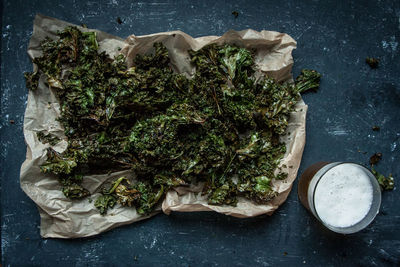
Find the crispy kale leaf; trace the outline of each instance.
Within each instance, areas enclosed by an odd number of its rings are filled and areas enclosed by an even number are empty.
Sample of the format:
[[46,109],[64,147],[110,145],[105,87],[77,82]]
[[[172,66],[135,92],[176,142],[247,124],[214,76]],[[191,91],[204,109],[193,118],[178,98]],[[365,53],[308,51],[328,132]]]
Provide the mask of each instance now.
[[31,90],[33,91],[33,90],[37,89],[39,81],[39,73],[35,72],[36,73],[24,73],[24,75],[26,82],[26,87]]
[[375,153],[371,156],[369,161],[371,168],[371,172],[373,173],[377,180],[380,186],[382,191],[387,190],[393,190],[394,188],[394,179],[392,176],[392,174],[389,174],[389,176],[385,176],[377,171],[375,170],[374,166],[378,164],[382,158],[382,153],[378,152],[380,153]]
[[380,185],[382,190],[393,190],[394,188],[394,179],[390,173],[387,177],[382,174],[378,172],[373,168],[371,170],[372,172],[375,176],[378,181],[379,185]]
[[112,208],[115,206],[116,202],[115,196],[111,195],[106,194],[108,195],[103,195],[97,198],[94,204],[94,206],[98,209],[99,209],[100,214],[104,215],[105,214],[107,213],[108,208]]
[[52,146],[56,145],[60,140],[58,137],[51,134],[50,133],[46,134],[42,131],[41,132],[37,132],[37,136],[39,141],[43,143],[48,143]]
[[101,214],[106,214],[108,209],[113,207],[117,202],[123,206],[134,206],[139,214],[147,214],[151,212],[156,204],[157,204],[165,193],[164,186],[162,185],[154,187],[149,184],[145,182],[138,182],[132,185],[129,180],[124,177],[120,177],[112,183],[110,189],[104,189],[101,196],[95,201],[95,205],[99,210]]
[[[315,71],[304,70],[294,83],[280,83],[266,76],[255,80],[254,51],[232,45],[209,45],[197,51],[189,51],[189,58],[196,71],[190,78],[172,71],[168,51],[162,43],[155,43],[153,54],[137,55],[127,68],[124,55],[119,55],[112,59],[103,52],[99,52],[95,32],[81,32],[76,27],[68,27],[58,33],[57,40],[45,39],[42,43],[43,56],[33,59],[39,71],[25,74],[28,88],[36,90],[40,76],[59,99],[61,115],[58,119],[64,128],[68,143],[67,149],[60,154],[50,148],[47,154],[47,160],[41,167],[42,172],[57,175],[67,198],[82,198],[90,193],[81,186],[84,175],[125,170],[131,170],[137,177],[135,184],[122,177],[113,182],[94,203],[103,215],[116,204],[135,207],[138,213],[146,214],[152,211],[170,188],[201,182],[205,184],[203,194],[207,195],[210,204],[217,205],[225,204],[235,205],[239,196],[264,204],[276,195],[271,184],[274,179],[284,179],[286,175],[277,168],[286,151],[286,146],[281,140],[281,135],[286,132],[290,116],[300,98],[300,93],[318,88],[321,75]],[[41,140],[49,138],[39,133]]]
[[74,183],[73,184],[67,185],[62,188],[62,191],[67,198],[74,199],[80,199],[85,198],[85,197],[90,195],[90,192],[86,189],[81,186],[81,185]]
[[302,70],[300,75],[296,78],[296,86],[299,93],[301,93],[305,92],[309,90],[313,90],[316,91],[319,87],[320,82],[321,74],[320,74],[314,70],[311,70],[305,69],[303,70]]

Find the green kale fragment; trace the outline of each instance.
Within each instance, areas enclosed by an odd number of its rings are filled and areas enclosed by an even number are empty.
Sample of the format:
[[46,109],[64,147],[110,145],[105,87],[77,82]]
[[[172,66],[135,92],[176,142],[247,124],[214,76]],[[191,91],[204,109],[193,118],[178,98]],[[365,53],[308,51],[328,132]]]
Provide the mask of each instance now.
[[26,86],[28,89],[33,91],[37,89],[40,76],[38,72],[28,73],[30,72],[25,72],[24,75],[26,82]]
[[254,191],[259,200],[264,201],[270,200],[273,197],[274,193],[274,192],[271,187],[271,179],[265,176],[258,176],[260,177],[255,177],[255,181],[256,183],[254,187]]
[[36,133],[37,136],[39,141],[45,144],[45,143],[49,143],[52,146],[56,145],[57,143],[61,141],[58,137],[51,134],[50,133],[46,134],[42,131]]
[[208,200],[208,203],[214,205],[220,205],[224,204],[231,205],[236,205],[237,201],[236,197],[234,195],[232,196],[229,195],[233,192],[233,188],[229,186],[230,185],[226,183],[212,191],[212,192]]
[[373,173],[377,180],[380,186],[382,191],[387,190],[393,190],[394,188],[394,179],[392,176],[392,174],[389,174],[389,176],[385,176],[374,169],[374,165],[378,164],[382,158],[382,153],[374,153],[370,158],[369,162],[371,166],[371,172]]
[[[133,184],[125,177],[121,177],[116,180],[112,182],[109,189],[104,188],[101,196],[95,201],[95,206],[100,209],[101,214],[105,214],[108,208],[112,208],[117,202],[123,206],[135,207],[139,214],[149,214],[154,208],[156,204],[158,204],[162,197],[166,193],[164,185],[162,185],[155,187],[146,182],[142,182],[140,181]],[[169,188],[178,184],[172,184],[166,187]]]
[[378,172],[373,168],[371,170],[372,172],[375,176],[382,190],[393,190],[394,188],[394,179],[390,173],[388,176],[384,176],[384,175]]
[[98,209],[99,209],[100,214],[104,215],[105,214],[106,214],[109,208],[113,208],[117,202],[114,196],[110,195],[100,195],[95,201],[94,206]]
[[[133,183],[123,176],[102,191],[102,195],[95,201],[95,205],[103,215],[118,202],[121,206],[135,207],[139,214],[150,214],[171,188],[204,181],[203,193],[211,205],[236,205],[239,196],[261,203],[269,202],[276,194],[272,186],[273,179],[285,179],[288,175],[278,167],[286,151],[286,144],[281,141],[281,136],[286,133],[290,117],[300,99],[300,93],[318,88],[321,76],[318,72],[304,69],[294,83],[278,82],[266,76],[255,79],[254,51],[234,45],[222,44],[210,44],[196,51],[188,51],[190,62],[196,70],[190,78],[172,71],[168,49],[161,43],[153,43],[153,54],[139,54],[130,62],[121,54],[112,59],[104,52],[99,52],[96,32],[81,32],[77,27],[68,27],[58,33],[58,39],[45,39],[41,44],[43,55],[34,59],[38,72],[25,74],[28,89],[36,90],[40,76],[60,102],[60,116],[58,120],[63,127],[68,146],[61,154],[50,148],[47,151],[47,159],[40,167],[42,172],[57,176],[63,188],[64,195],[69,198],[82,198],[90,193],[81,186],[84,175],[111,173],[115,171],[130,170],[138,179]],[[57,141],[51,135],[40,132],[38,136],[39,140],[53,144]]]
[[[244,48],[240,48],[232,46],[226,45],[221,49],[219,49],[220,59],[224,71],[228,74],[230,79],[233,83],[236,77],[244,79],[248,78],[248,75],[243,74],[250,74],[252,71],[251,66],[254,64],[252,55],[250,51]],[[238,77],[239,75],[243,75],[245,77]]]
[[62,187],[62,189],[61,190],[67,198],[72,199],[81,199],[86,197],[90,195],[90,193],[88,190],[81,186],[82,180],[83,180],[83,176],[78,174],[67,176],[69,175],[62,174],[59,176]]
[[322,75],[314,70],[305,69],[303,70],[302,70],[300,75],[296,78],[296,87],[298,88],[298,92],[301,93],[305,92],[309,90],[316,91],[319,87],[321,76]]
[[46,163],[42,165],[41,166],[40,168],[43,173],[51,173],[49,172],[56,174],[68,174],[72,173],[72,169],[76,167],[77,165],[78,164],[74,161],[70,159],[60,159],[59,161],[55,162]]
[[136,206],[136,208],[138,213],[141,214],[149,214],[159,202],[166,192],[163,186],[158,187],[154,187],[147,183],[143,182],[139,182],[133,186],[133,190],[134,189],[141,193]]
[[233,15],[235,19],[239,16],[239,12],[237,11],[232,11],[232,15]]
[[80,199],[85,198],[85,197],[90,195],[90,192],[86,189],[79,185],[75,183],[72,184],[67,186],[63,186],[62,191],[67,198],[74,199]]

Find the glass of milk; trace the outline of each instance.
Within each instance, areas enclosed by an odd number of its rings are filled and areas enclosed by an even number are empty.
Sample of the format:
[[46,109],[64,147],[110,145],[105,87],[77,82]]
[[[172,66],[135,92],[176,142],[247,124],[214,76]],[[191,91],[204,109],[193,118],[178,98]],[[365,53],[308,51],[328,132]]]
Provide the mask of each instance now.
[[354,163],[340,162],[319,162],[309,167],[302,175],[299,181],[298,188],[298,194],[301,202],[321,223],[334,232],[345,234],[349,234],[357,232],[368,226],[373,220],[379,211],[381,200],[381,193],[379,185],[375,177],[369,170],[362,166]]

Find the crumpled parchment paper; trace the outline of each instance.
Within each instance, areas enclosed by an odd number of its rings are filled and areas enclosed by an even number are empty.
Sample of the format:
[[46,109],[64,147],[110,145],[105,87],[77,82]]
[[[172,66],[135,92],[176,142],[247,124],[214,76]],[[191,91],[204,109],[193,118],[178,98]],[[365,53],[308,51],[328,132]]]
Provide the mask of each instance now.
[[[280,194],[266,205],[258,205],[241,197],[236,207],[207,205],[206,196],[201,196],[202,184],[176,188],[168,192],[165,199],[152,214],[145,216],[137,214],[135,209],[118,205],[104,216],[100,215],[98,211],[88,199],[78,200],[68,200],[60,190],[61,186],[55,176],[41,173],[39,167],[46,159],[46,150],[49,146],[38,141],[36,132],[45,131],[64,139],[52,148],[59,152],[65,151],[67,144],[62,127],[56,119],[60,114],[58,101],[52,91],[48,89],[41,78],[38,90],[29,92],[24,121],[24,134],[27,147],[26,159],[22,165],[20,175],[20,184],[25,193],[37,204],[41,218],[40,232],[42,237],[65,238],[75,238],[95,235],[115,227],[148,218],[161,211],[169,215],[171,211],[214,211],[237,217],[251,217],[263,214],[271,214],[286,200],[298,171],[305,143],[305,122],[307,107],[303,101],[299,102],[289,121],[288,135],[282,137],[287,145],[287,152],[280,165],[287,165],[288,178],[281,181],[273,181],[273,188]],[[141,36],[131,35],[125,40],[100,31],[79,27],[83,31],[96,31],[100,49],[113,57],[120,52],[126,55],[129,66],[137,53],[152,53],[154,42],[164,42],[170,54],[172,67],[178,72],[190,74],[194,71],[189,62],[187,50],[192,49],[197,50],[210,43],[229,43],[256,50],[255,60],[259,74],[267,74],[281,81],[292,79],[291,70],[293,63],[291,52],[296,46],[296,42],[287,34],[269,31],[258,32],[253,30],[229,31],[222,36],[209,36],[194,38],[180,31],[165,32]],[[38,14],[34,21],[34,28],[27,52],[31,58],[41,56],[40,43],[46,36],[55,39],[57,31],[73,24]],[[134,179],[128,170],[110,174],[85,176],[82,185],[92,193],[91,199],[95,201],[103,184],[123,175]]]

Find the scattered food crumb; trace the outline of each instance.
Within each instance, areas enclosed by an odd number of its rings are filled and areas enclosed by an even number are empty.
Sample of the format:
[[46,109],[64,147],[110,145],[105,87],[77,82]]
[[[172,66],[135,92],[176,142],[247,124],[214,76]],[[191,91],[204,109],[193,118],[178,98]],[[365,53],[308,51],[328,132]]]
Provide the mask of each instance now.
[[393,190],[394,188],[394,179],[391,173],[387,177],[382,174],[378,172],[372,167],[371,170],[374,175],[376,178],[382,190],[382,191],[387,190]]
[[118,18],[116,20],[118,24],[122,24],[123,22],[120,17],[116,17]]
[[287,252],[283,252],[284,257],[285,256],[289,254]]
[[360,149],[357,150],[359,153],[366,154],[368,153],[365,151],[361,151]]
[[380,131],[380,127],[375,125],[375,126],[372,127],[372,130],[375,131]]
[[82,23],[81,26],[83,28],[88,28],[86,24]]
[[11,123],[9,124],[14,124],[16,122],[13,120],[8,121]]
[[135,255],[134,258],[135,262],[136,261],[138,260],[138,256]]
[[366,60],[366,62],[370,67],[372,69],[378,68],[379,63],[379,59],[370,57],[367,57]]
[[233,15],[235,19],[239,16],[239,12],[237,11],[233,11],[232,14]]
[[370,157],[370,165],[376,165],[382,158],[382,153],[379,152],[374,154]]

